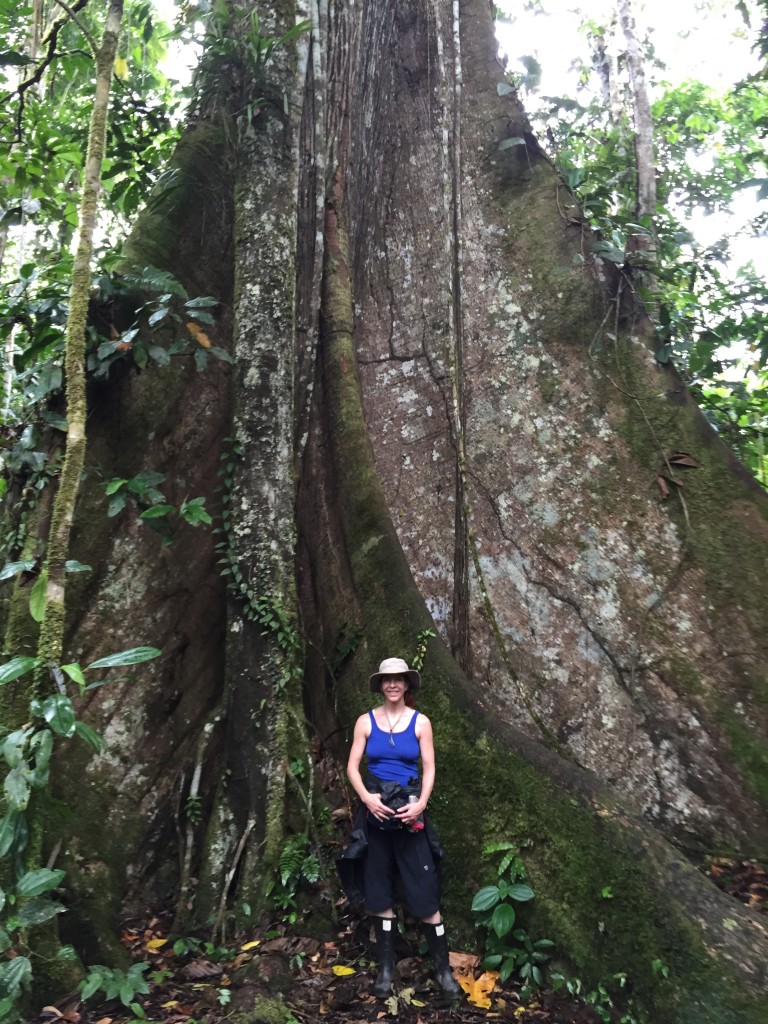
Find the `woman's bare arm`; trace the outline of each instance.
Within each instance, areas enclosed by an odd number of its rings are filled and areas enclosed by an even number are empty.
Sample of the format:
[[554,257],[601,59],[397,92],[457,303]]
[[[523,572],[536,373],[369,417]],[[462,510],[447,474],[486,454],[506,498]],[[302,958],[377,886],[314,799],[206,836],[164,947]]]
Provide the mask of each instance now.
[[365,752],[366,744],[370,729],[370,720],[367,714],[359,717],[355,725],[353,740],[347,766],[347,775],[352,786],[359,798],[366,807],[377,819],[383,820],[395,813],[383,803],[379,794],[369,792],[365,785],[360,772],[360,765]]

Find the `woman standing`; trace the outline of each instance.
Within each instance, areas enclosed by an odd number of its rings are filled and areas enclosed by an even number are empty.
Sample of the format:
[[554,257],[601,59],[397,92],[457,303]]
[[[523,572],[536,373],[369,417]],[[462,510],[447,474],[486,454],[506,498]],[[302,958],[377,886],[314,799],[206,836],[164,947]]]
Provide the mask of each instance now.
[[[382,694],[383,704],[357,719],[347,769],[348,777],[362,804],[345,858],[362,856],[362,893],[366,911],[374,918],[379,972],[373,991],[381,998],[390,996],[395,963],[394,882],[397,873],[403,884],[406,912],[420,920],[435,965],[437,981],[448,996],[456,997],[462,993],[450,970],[447,943],[440,910],[435,854],[440,844],[423,817],[434,785],[435,767],[432,726],[429,719],[411,706],[410,695],[420,687],[420,674],[400,658],[388,658],[369,679],[370,691]],[[359,767],[365,754],[368,770],[364,780]],[[422,766],[421,783],[418,771],[419,758]]]

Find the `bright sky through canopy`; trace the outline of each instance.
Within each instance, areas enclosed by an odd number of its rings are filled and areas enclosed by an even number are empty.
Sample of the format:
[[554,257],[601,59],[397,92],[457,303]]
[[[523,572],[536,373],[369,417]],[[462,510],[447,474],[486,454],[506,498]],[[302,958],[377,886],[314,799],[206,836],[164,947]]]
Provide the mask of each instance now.
[[[753,33],[749,32],[732,0],[633,0],[632,7],[640,40],[648,33],[661,68],[648,64],[645,72],[654,97],[662,84],[677,85],[688,80],[699,80],[721,92],[760,70],[760,61],[752,48],[753,34],[761,19],[759,9],[751,2]],[[525,109],[534,111],[539,96],[568,96],[576,98],[579,94],[579,63],[590,61],[586,34],[580,27],[586,18],[604,26],[615,15],[616,0],[583,0],[579,5],[570,0],[541,0],[541,12],[526,11],[520,0],[496,0],[496,6],[514,22],[498,24],[497,34],[509,60],[509,70],[525,72],[525,67],[517,62],[521,56],[534,55],[542,67],[541,83],[535,94],[524,94]],[[687,222],[701,244],[710,245],[725,233],[736,234],[755,214],[756,189],[734,193],[731,218],[695,214]],[[760,274],[768,274],[768,238],[740,237],[733,247],[734,261],[740,265],[751,260]]]

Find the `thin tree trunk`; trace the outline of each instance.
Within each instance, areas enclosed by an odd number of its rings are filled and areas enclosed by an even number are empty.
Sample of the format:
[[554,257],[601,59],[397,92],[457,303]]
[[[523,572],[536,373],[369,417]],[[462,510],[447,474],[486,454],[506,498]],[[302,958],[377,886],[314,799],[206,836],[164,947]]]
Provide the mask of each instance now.
[[[630,0],[617,0],[619,19],[626,43],[626,52],[632,95],[634,115],[634,134],[637,174],[636,216],[639,222],[645,222],[652,236],[657,204],[656,174],[653,118],[645,75],[643,58],[637,37],[635,21]],[[643,246],[649,257],[653,258],[654,244],[648,235],[648,240]]]
[[67,425],[66,452],[54,505],[44,571],[47,577],[45,602],[38,647],[39,657],[46,663],[60,663],[63,648],[66,584],[65,563],[68,557],[70,537],[76,501],[85,459],[86,435],[85,342],[91,279],[91,263],[101,181],[101,167],[105,151],[109,98],[113,66],[117,50],[124,0],[110,0],[101,43],[94,55],[96,63],[96,82],[79,216],[79,239],[74,261],[65,342],[65,383],[67,407]]

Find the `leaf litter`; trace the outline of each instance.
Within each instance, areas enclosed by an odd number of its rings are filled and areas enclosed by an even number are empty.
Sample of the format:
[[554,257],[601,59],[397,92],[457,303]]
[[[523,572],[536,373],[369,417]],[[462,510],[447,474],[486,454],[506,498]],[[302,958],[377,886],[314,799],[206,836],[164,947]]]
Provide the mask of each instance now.
[[[403,947],[397,964],[393,996],[382,1002],[371,993],[376,974],[367,920],[352,916],[331,941],[288,933],[284,925],[241,933],[217,948],[202,935],[177,941],[169,934],[174,914],[169,911],[126,923],[121,932],[121,942],[134,963],[148,963],[149,995],[136,995],[132,1002],[149,1024],[222,1024],[236,1014],[251,1013],[259,999],[282,1002],[287,1023],[292,1019],[298,1024],[360,1024],[382,1020],[411,1024],[435,1024],[448,1018],[455,1024],[497,1020],[525,1024],[597,1024],[601,1020],[593,1008],[567,994],[545,991],[526,997],[512,979],[501,985],[498,973],[483,970],[480,957],[471,952],[451,951],[450,965],[465,994],[455,1004],[445,998],[430,978],[430,962],[420,955],[415,930],[403,936]],[[710,861],[703,869],[719,887],[758,913],[765,913],[768,902],[768,870],[755,862],[720,859]],[[29,1024],[135,1024],[138,1014],[117,1000],[99,1002],[97,995],[83,1003],[76,993],[56,1005],[45,1005]]]

